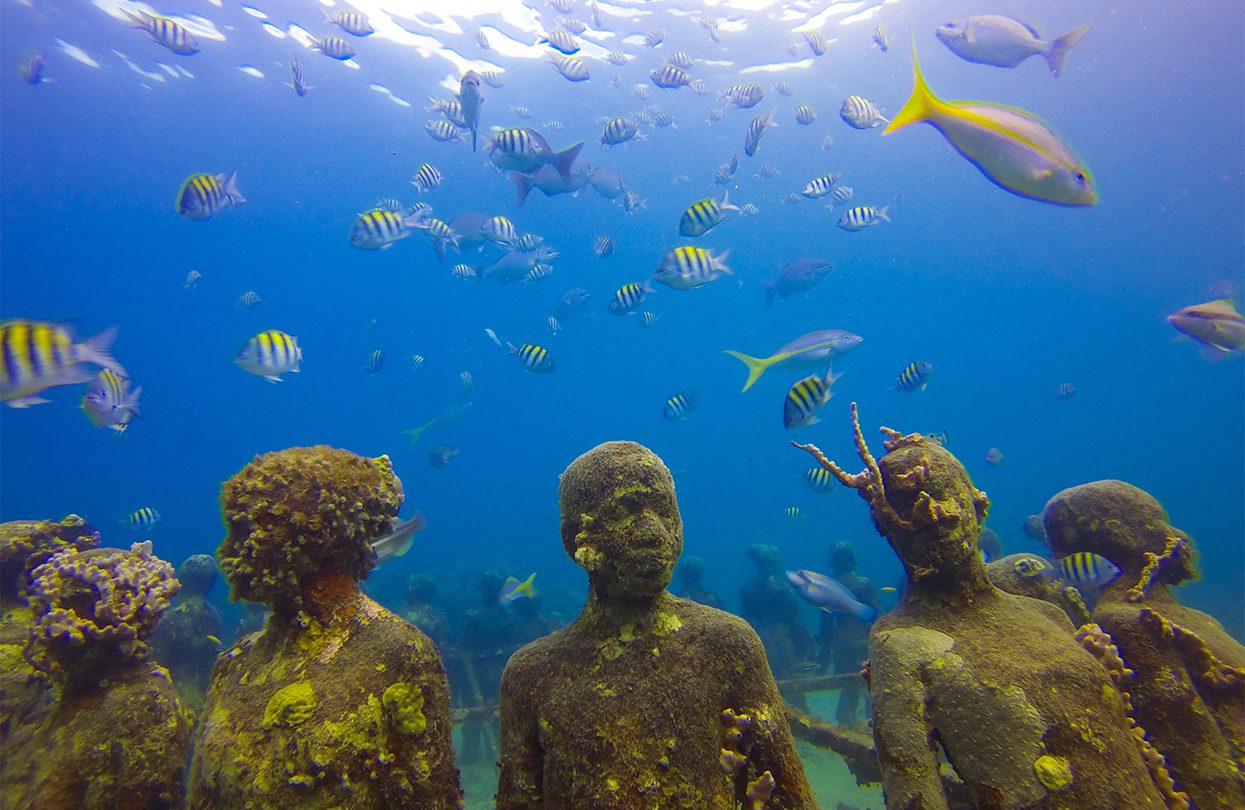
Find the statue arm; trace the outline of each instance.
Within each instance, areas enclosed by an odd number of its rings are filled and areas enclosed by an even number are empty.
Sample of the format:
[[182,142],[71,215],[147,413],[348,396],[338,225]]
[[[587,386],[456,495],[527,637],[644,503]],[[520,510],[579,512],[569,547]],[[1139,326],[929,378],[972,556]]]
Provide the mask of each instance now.
[[943,790],[934,738],[935,730],[929,722],[926,704],[927,692],[919,663],[906,661],[885,638],[875,638],[871,642],[870,690],[873,701],[874,737],[888,807],[946,810],[948,802]]
[[501,709],[500,732],[500,772],[496,802],[496,810],[537,810],[543,806],[543,757],[538,732],[539,717],[534,698],[538,691],[528,684],[523,664],[514,660],[523,654],[521,650],[511,659],[502,676],[500,704]]

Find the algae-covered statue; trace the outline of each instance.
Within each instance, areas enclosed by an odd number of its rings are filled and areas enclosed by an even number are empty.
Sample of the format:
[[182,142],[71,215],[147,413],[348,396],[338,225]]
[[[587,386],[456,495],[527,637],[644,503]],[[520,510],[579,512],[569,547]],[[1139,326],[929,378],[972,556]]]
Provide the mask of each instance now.
[[343,450],[320,446],[285,450],[258,457],[224,484],[220,502],[227,532],[216,554],[235,597],[271,605],[273,611],[262,631],[243,638],[219,658],[201,716],[191,770],[188,801],[189,808],[323,808],[440,810],[461,807],[462,795],[452,750],[448,687],[435,647],[426,636],[364,595],[358,584],[377,562],[373,544],[389,530],[404,496],[388,458],[366,459]]
[[134,544],[130,550],[103,548],[79,551],[71,547],[59,551],[31,572],[27,592],[35,620],[24,654],[29,663],[52,682],[55,700],[45,716],[18,726],[5,747],[0,779],[0,795],[6,807],[158,810],[182,806],[185,760],[192,724],[166,671],[150,659],[147,642],[179,586],[171,565],[151,555],[151,541]]
[[[819,662],[825,671],[832,671],[836,674],[859,673],[862,664],[868,657],[868,641],[870,624],[852,615],[821,611],[819,640],[820,646]],[[829,568],[832,578],[848,589],[856,600],[875,609],[878,607],[877,592],[872,582],[857,571],[858,557],[855,547],[847,541],[838,541],[831,545],[829,556]],[[859,678],[840,687],[835,719],[840,725],[850,728],[858,726],[859,708],[864,691],[864,682]]]
[[1147,765],[1171,788],[1160,758],[1135,734],[1122,697],[1102,664],[1076,641],[1066,614],[1047,602],[1005,593],[990,584],[975,540],[989,505],[985,494],[975,489],[961,464],[945,448],[919,434],[904,435],[885,429],[887,454],[876,462],[865,443],[852,405],[856,448],[867,469],[856,475],[846,473],[811,445],[804,445],[842,484],[855,489],[869,504],[874,523],[902,561],[908,586],[897,607],[874,624],[870,637],[869,679],[873,705],[874,734],[888,808],[935,810],[949,806],[939,774],[943,757],[983,808],[1158,809],[1166,806]]
[[682,526],[670,473],[656,454],[633,442],[608,442],[579,457],[565,471],[560,482],[561,532],[564,549],[588,573],[590,592],[584,611],[568,626],[517,651],[509,662],[502,679],[502,758],[497,810],[570,810],[624,808],[719,810],[817,807],[799,760],[759,638],[744,621],[718,610],[670,595],[666,590],[683,545]]
[[1196,576],[1193,543],[1185,533],[1171,526],[1161,505],[1145,491],[1121,481],[1105,480],[1076,486],[1054,495],[1044,510],[1046,540],[1057,557],[1083,551],[1103,555],[1121,569],[1120,575],[1104,586],[1093,612],[1093,620],[1110,634],[1132,676],[1128,689],[1137,719],[1169,761],[1172,776],[1200,810],[1222,810],[1245,807],[1245,647],[1230,637],[1212,616],[1180,604],[1169,588]]
[[20,520],[0,524],[0,745],[4,744],[17,725],[48,708],[54,698],[49,680],[25,659],[23,652],[36,621],[29,603],[27,591],[32,572],[58,551],[69,549],[84,551],[99,547],[99,533],[77,515],[70,515],[61,520]]
[[212,555],[196,554],[184,560],[177,570],[176,576],[181,585],[175,604],[163,618],[151,642],[155,658],[169,670],[186,706],[196,712],[202,707],[204,696],[210,684],[213,665],[220,650],[223,622],[219,612],[206,598],[219,575]]
[[1055,605],[1065,612],[1074,626],[1079,627],[1091,621],[1090,615],[1082,595],[1075,587],[1064,584],[1054,566],[1038,555],[1026,553],[1017,553],[989,561],[986,566],[987,576],[995,587],[1012,594],[1041,599]]

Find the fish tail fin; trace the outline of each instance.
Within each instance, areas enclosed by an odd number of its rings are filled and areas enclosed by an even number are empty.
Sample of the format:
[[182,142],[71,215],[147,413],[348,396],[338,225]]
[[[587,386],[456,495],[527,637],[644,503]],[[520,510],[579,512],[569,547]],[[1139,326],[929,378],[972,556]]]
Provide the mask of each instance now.
[[471,126],[472,136],[472,151],[474,154],[477,150],[478,136],[478,126]]
[[417,512],[415,516],[408,520],[398,524],[389,534],[373,543],[373,548],[377,555],[377,565],[389,559],[403,556],[410,550],[415,534],[428,526],[422,512]]
[[237,172],[233,171],[223,182],[223,191],[233,204],[241,204],[247,201],[240,191],[237,182]]
[[513,593],[518,594],[522,593],[531,598],[535,597],[536,593],[534,589],[534,579],[537,573],[533,572],[532,574],[516,587]]
[[1048,47],[1043,55],[1053,76],[1057,78],[1061,76],[1068,52],[1073,46],[1077,44],[1090,29],[1093,25],[1088,23],[1070,31],[1050,42]]
[[571,182],[571,172],[574,162],[577,158],[583,146],[583,142],[581,141],[560,152],[555,153],[551,162],[555,169],[557,170],[563,181],[569,185]]
[[727,266],[726,262],[732,252],[730,248],[714,258],[714,265],[716,270],[727,275],[733,275],[733,271]]
[[729,202],[729,191],[726,191],[719,205],[720,208],[725,211],[740,211],[739,207]]
[[130,394],[123,406],[129,413],[132,418],[136,418],[141,417],[141,411],[139,405],[139,401],[142,391],[142,386],[137,386]]
[[768,368],[772,363],[772,359],[768,358],[763,359],[754,357],[738,352],[731,350],[724,350],[725,353],[743,362],[748,368],[749,374],[741,393],[747,391]]
[[402,434],[411,438],[411,445],[415,445],[419,440],[423,434],[432,424],[431,422],[420,427],[403,431]]
[[887,222],[892,222],[889,216],[889,210],[892,205],[888,205],[876,210],[876,214],[878,218]]
[[912,44],[913,88],[909,97],[899,112],[895,114],[881,134],[887,135],[910,124],[917,123],[930,119],[937,111],[946,106],[932,91],[926,83],[920,68],[915,37],[913,33]]
[[122,365],[111,355],[110,348],[116,337],[119,327],[113,325],[82,343],[82,360],[111,370],[123,378],[129,376]]
[[515,186],[516,194],[516,201],[517,205],[522,206],[531,190],[532,184],[530,177],[518,172],[509,172],[510,177]]
[[841,372],[836,374],[833,372],[832,368],[828,367],[827,372],[824,378],[825,383],[829,386],[831,386],[836,382],[843,377],[845,373]]

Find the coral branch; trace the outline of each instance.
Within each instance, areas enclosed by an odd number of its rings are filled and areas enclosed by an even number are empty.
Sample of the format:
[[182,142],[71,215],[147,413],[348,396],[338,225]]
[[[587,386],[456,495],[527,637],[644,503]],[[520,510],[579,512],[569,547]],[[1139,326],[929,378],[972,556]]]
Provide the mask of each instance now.
[[1152,609],[1142,607],[1139,618],[1162,638],[1172,640],[1184,659],[1192,677],[1205,687],[1217,690],[1245,689],[1245,668],[1228,666],[1217,658],[1203,639],[1194,632],[1176,624]]
[[792,440],[792,446],[810,453],[824,469],[828,471],[846,487],[857,489],[867,486],[867,473],[853,474],[847,473],[834,462],[828,459],[816,445],[811,444],[801,444]]
[[1141,573],[1138,583],[1127,591],[1126,598],[1131,602],[1136,603],[1144,600],[1153,584],[1158,577],[1164,565],[1176,555],[1187,542],[1186,538],[1175,536],[1169,536],[1162,554],[1145,553],[1146,563]]

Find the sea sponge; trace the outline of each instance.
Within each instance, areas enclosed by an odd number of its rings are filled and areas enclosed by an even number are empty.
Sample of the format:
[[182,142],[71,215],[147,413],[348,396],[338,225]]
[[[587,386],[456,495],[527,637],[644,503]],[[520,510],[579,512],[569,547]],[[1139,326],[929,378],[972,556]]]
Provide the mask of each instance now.
[[382,695],[382,704],[394,729],[399,733],[408,736],[415,736],[423,733],[428,723],[422,711],[424,704],[424,697],[419,687],[408,683],[400,682],[389,686]]
[[364,579],[377,560],[371,541],[389,529],[403,499],[403,489],[387,456],[371,459],[325,446],[286,449],[258,457],[222,485],[221,505],[228,533],[216,552],[220,566],[231,584],[233,598],[266,603],[290,616],[304,607],[304,589],[311,579],[322,573],[345,573],[356,581]]
[[152,542],[135,543],[128,552],[118,549],[97,549],[81,553],[71,549],[60,551],[32,572],[28,598],[36,621],[25,654],[31,665],[56,679],[78,665],[98,666],[101,656],[115,660],[137,659],[147,656],[146,639],[154,632],[163,613],[180,587],[170,564],[151,555]]
[[273,694],[265,709],[263,723],[265,728],[280,725],[290,727],[299,725],[309,719],[315,710],[318,702],[312,684],[308,681],[298,681],[284,687]]
[[1072,782],[1073,777],[1067,759],[1046,754],[1037,758],[1034,763],[1034,769],[1039,781],[1049,790],[1054,792],[1064,789]]

